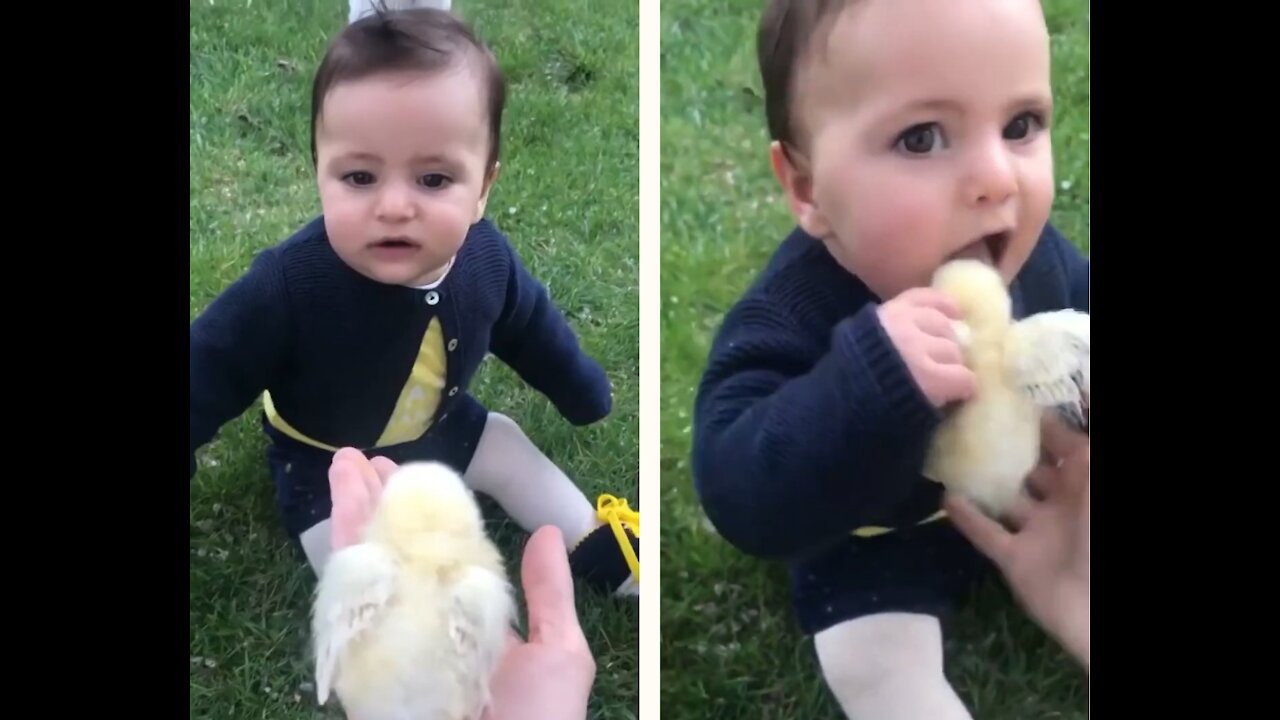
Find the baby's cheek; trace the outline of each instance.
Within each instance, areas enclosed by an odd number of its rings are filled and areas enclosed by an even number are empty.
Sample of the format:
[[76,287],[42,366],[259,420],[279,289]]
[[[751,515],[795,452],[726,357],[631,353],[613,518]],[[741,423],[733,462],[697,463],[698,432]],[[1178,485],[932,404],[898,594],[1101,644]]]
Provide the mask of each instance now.
[[460,202],[437,202],[426,207],[428,228],[432,244],[442,252],[453,252],[461,245],[470,226],[475,209],[474,205],[465,207]]
[[868,194],[865,201],[852,208],[853,252],[867,277],[866,281],[882,296],[893,296],[908,288],[927,283],[945,240],[938,211],[922,201],[925,194],[917,187],[896,187],[886,184],[877,192]]
[[358,213],[352,212],[350,208],[338,205],[325,208],[325,218],[326,228],[332,243],[338,246],[349,247],[362,244],[367,241],[365,229],[362,224]]

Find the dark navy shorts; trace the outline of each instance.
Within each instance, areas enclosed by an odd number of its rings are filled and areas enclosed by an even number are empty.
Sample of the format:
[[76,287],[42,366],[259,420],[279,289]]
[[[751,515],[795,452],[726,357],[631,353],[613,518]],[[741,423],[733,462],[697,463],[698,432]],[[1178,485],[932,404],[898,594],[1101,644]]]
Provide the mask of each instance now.
[[[304,531],[329,518],[332,509],[328,473],[333,456],[331,452],[299,442],[281,433],[268,423],[264,417],[262,423],[270,442],[267,451],[267,461],[276,491],[277,507],[287,534],[296,541]],[[453,408],[436,422],[423,437],[411,442],[365,451],[371,456],[382,455],[399,464],[414,461],[438,461],[447,464],[460,474],[465,474],[487,422],[488,410],[468,394],[457,400]]]
[[889,533],[867,538],[849,536],[807,559],[793,563],[790,568],[792,596],[799,622],[804,632],[811,635],[847,620],[881,612],[912,612],[932,615],[945,622],[960,603],[992,570],[991,563],[945,518],[917,526],[908,524]]

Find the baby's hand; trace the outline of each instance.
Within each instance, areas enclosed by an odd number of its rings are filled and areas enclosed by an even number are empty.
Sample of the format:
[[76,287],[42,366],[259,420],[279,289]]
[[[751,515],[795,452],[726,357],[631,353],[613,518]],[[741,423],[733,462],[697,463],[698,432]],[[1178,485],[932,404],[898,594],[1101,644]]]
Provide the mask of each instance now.
[[904,292],[880,306],[877,311],[880,321],[891,341],[905,361],[914,379],[930,402],[939,408],[951,402],[969,399],[976,391],[976,377],[964,364],[963,353],[954,332],[951,320],[960,318],[960,313],[953,301],[939,291],[928,288],[916,288]]

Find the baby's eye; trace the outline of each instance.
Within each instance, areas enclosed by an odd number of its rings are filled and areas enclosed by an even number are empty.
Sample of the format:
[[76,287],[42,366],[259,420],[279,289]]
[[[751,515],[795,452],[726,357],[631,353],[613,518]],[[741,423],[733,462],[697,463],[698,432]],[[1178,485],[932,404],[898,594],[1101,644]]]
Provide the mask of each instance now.
[[910,127],[899,135],[896,142],[896,146],[912,154],[926,154],[938,148],[942,142],[941,129],[937,123],[924,123]]
[[448,177],[439,173],[431,173],[422,177],[422,182],[427,188],[437,189],[445,186],[449,181]]
[[1003,137],[1008,140],[1021,140],[1026,138],[1033,130],[1042,129],[1044,124],[1042,116],[1034,112],[1025,112],[1016,117],[1004,128]]
[[343,176],[343,180],[355,185],[360,186],[368,185],[374,183],[374,178],[372,174],[365,171],[354,171]]

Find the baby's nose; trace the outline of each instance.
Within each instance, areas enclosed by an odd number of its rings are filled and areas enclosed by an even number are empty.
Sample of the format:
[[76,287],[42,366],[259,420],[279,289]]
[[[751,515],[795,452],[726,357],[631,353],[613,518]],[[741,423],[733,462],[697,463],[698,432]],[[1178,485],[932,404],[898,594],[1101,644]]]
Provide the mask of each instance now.
[[406,191],[396,187],[389,187],[379,194],[377,210],[380,219],[402,219],[412,216],[414,209],[412,199]]
[[1011,158],[1003,147],[982,153],[975,158],[968,191],[970,201],[976,204],[987,205],[997,205],[1006,201],[1017,192],[1017,181]]

